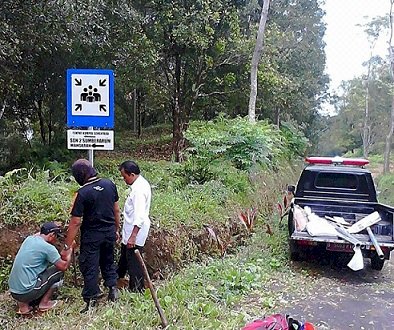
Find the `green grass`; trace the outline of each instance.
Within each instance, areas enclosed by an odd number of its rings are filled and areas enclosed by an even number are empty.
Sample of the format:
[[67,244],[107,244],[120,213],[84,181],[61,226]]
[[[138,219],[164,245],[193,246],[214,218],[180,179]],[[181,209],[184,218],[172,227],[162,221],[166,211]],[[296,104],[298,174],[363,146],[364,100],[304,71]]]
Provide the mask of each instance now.
[[[220,259],[207,258],[204,262],[193,264],[158,285],[158,294],[159,300],[172,329],[238,329],[248,321],[259,315],[263,315],[279,307],[281,293],[270,288],[271,284],[278,281],[288,281],[292,271],[287,264],[287,249],[283,248],[283,241],[284,230],[273,224],[274,236],[269,236],[262,229],[261,221],[254,236],[249,238],[247,246],[238,249],[237,254]],[[13,329],[66,329],[71,328],[78,329],[157,329],[160,324],[160,320],[148,290],[144,295],[139,295],[122,291],[120,299],[117,303],[101,303],[97,310],[90,314],[80,315],[79,311],[83,306],[79,288],[66,287],[62,289],[60,298],[66,302],[63,306],[37,319],[25,320],[18,320],[15,315],[15,307],[8,297],[0,303],[3,321],[7,326],[13,324]],[[244,305],[239,302],[251,295],[256,295],[260,297],[260,302],[252,306]]]
[[388,173],[390,174],[381,175],[376,179],[378,194],[378,199],[381,203],[394,206],[394,173]]
[[[379,202],[389,205],[394,206],[394,189],[393,191],[394,183],[394,174],[392,169],[391,173],[383,174],[383,165],[384,161],[383,156],[379,155],[373,155],[369,157],[370,163],[369,168],[375,177],[376,190],[378,191],[378,198]],[[391,160],[391,168],[393,168],[394,160],[394,155],[392,155]]]
[[[172,257],[182,265],[190,265],[176,274],[167,274],[167,280],[159,284],[158,295],[173,329],[237,329],[254,315],[261,315],[277,306],[279,293],[269,289],[270,282],[279,280],[285,269],[287,275],[291,272],[287,265],[287,260],[284,233],[270,217],[285,185],[296,182],[297,172],[278,165],[267,171],[255,165],[247,171],[236,169],[229,161],[175,164],[167,161],[152,162],[137,160],[143,174],[151,184],[153,192],[151,214],[154,230],[175,231],[174,241],[163,242],[174,251]],[[143,296],[122,292],[120,301],[115,304],[102,304],[94,314],[80,315],[79,311],[83,306],[79,288],[71,287],[70,270],[65,281],[69,285],[62,289],[60,297],[67,303],[61,308],[34,320],[18,320],[15,315],[15,304],[6,292],[0,301],[0,326],[22,329],[130,329],[156,329],[159,324],[158,316],[148,292]],[[36,223],[52,220],[68,221],[70,202],[78,186],[70,176],[69,170],[56,165],[42,170],[32,169],[18,170],[0,178],[0,222],[9,225]],[[192,239],[194,235],[208,235],[203,228],[204,223],[215,228],[229,228],[238,218],[238,213],[251,208],[258,208],[257,232],[245,242],[246,232],[239,233],[246,246],[239,248],[234,244],[227,248],[227,256],[222,259],[214,259],[207,254],[220,255],[216,244],[212,243],[212,248],[201,253]],[[122,208],[128,189],[118,172],[118,166],[126,155],[116,158],[104,153],[95,157],[95,166],[101,176],[111,179],[117,184]],[[244,308],[241,302],[251,295],[259,295],[258,304],[252,308]],[[137,142],[129,138],[122,138],[123,150],[134,148]],[[142,143],[155,144],[155,131],[144,135]],[[270,237],[264,232],[268,223],[276,234]],[[2,286],[7,276],[6,266],[0,275]],[[219,235],[227,245],[236,242],[234,238],[229,243],[219,229]],[[161,134],[160,143],[169,142],[167,134]],[[189,264],[198,259],[200,264]],[[231,255],[235,250],[237,255]]]
[[2,223],[9,225],[15,225],[28,222],[33,223],[40,223],[48,221],[60,221],[64,222],[68,217],[68,212],[70,208],[72,197],[77,189],[76,183],[67,178],[64,172],[64,178],[51,176],[49,171],[27,171],[27,169],[21,169],[11,174],[7,175],[0,180],[0,198],[2,202],[0,209],[0,219]]

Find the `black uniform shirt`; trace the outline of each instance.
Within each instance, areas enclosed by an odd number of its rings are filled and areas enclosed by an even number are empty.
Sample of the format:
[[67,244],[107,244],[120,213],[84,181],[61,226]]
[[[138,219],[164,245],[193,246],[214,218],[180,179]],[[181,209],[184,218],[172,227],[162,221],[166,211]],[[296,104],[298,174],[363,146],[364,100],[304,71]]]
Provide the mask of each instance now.
[[117,189],[114,183],[110,180],[102,178],[97,178],[89,181],[80,188],[71,211],[71,216],[83,217],[81,228],[81,230],[92,229],[99,229],[105,227],[111,226],[115,224],[114,205],[119,199]]

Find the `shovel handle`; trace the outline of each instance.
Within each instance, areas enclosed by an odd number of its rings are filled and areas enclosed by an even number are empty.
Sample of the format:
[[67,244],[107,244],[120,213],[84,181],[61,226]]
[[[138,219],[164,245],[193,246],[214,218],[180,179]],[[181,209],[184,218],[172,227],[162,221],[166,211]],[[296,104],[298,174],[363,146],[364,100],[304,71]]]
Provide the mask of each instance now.
[[140,252],[138,249],[135,249],[135,254],[141,266],[146,280],[157,310],[159,314],[163,328],[165,328],[168,326],[168,322],[164,313],[161,307],[151,280],[145,264]]
[[72,256],[71,256],[73,268],[73,276],[74,286],[77,287],[78,285],[77,277],[76,262],[75,250],[73,248],[72,250]]

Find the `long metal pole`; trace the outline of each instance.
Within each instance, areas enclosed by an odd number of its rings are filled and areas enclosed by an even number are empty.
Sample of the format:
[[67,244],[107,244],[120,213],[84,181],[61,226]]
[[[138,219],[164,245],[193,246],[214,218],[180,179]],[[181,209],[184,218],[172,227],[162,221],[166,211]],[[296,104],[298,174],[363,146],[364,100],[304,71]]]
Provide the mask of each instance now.
[[382,261],[385,257],[377,240],[370,227],[368,227],[366,228],[369,236],[375,248],[377,254]]
[[[92,149],[88,149],[88,159],[92,166],[94,166],[94,150]],[[87,129],[89,130],[93,130],[93,127],[91,126]]]
[[135,251],[136,256],[139,261],[141,266],[146,280],[156,307],[160,317],[162,323],[162,327],[165,328],[168,326],[168,322],[161,307],[151,280],[145,264],[139,250],[137,248]]

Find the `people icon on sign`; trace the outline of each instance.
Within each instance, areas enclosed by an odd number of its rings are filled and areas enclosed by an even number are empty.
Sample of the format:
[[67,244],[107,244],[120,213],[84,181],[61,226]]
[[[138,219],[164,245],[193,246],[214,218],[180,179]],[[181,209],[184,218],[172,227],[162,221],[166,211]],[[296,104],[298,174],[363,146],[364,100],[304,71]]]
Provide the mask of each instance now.
[[98,94],[98,89],[93,87],[92,85],[89,85],[87,89],[86,86],[83,90],[83,93],[81,93],[80,98],[81,101],[90,102],[90,103],[94,102],[101,101],[101,96],[99,92]]

